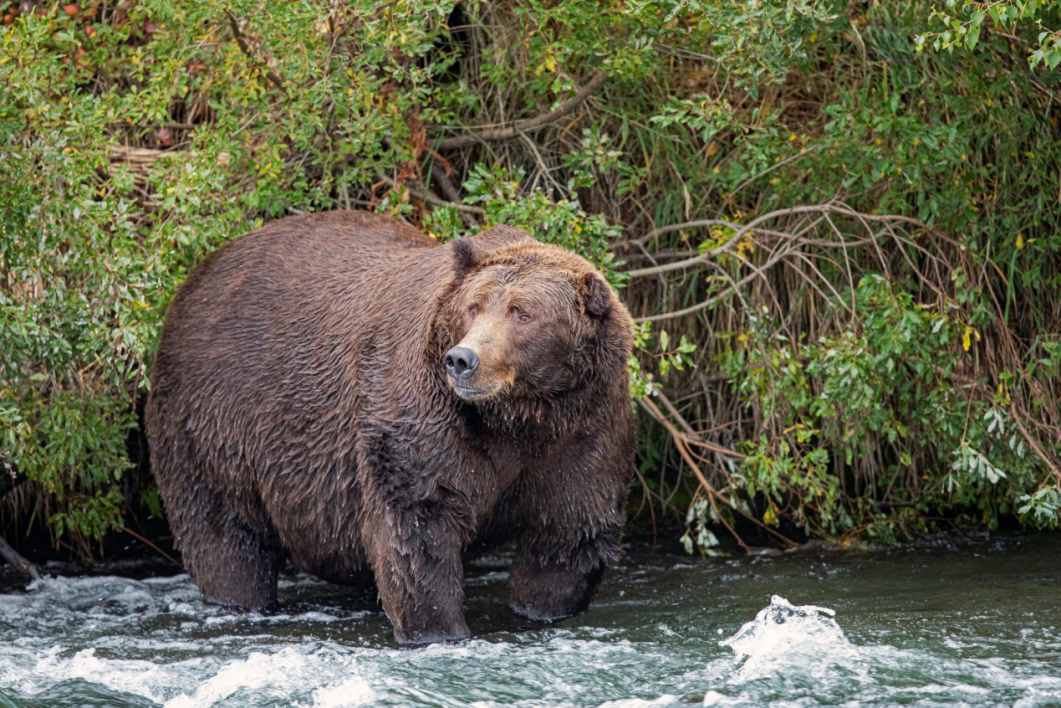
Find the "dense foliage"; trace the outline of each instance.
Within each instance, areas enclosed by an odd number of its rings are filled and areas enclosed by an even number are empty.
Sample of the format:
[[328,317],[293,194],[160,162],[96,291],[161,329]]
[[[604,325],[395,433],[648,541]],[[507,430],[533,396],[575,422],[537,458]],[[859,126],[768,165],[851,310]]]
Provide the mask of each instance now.
[[368,208],[399,215],[443,240],[500,221],[528,227],[544,239],[581,251],[608,271],[642,322],[632,376],[645,419],[641,459],[643,507],[689,512],[687,543],[709,550],[720,527],[742,536],[753,527],[783,543],[803,537],[895,539],[925,531],[937,517],[992,526],[1009,517],[1035,527],[1056,527],[1061,511],[1061,150],[1058,116],[1061,9],[1046,2],[860,2],[852,0],[404,1],[301,2],[93,0],[82,5],[7,1],[0,9],[0,467],[31,479],[13,526],[46,519],[56,537],[75,540],[85,552],[142,500],[122,484],[132,464],[127,449],[165,304],[190,267],[208,251],[273,217],[339,207]]

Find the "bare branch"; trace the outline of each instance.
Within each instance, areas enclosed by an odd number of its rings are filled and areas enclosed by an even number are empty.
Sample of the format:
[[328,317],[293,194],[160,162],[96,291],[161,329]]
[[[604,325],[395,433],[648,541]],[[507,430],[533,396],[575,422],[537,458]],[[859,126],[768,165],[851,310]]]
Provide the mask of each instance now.
[[1050,456],[1043,448],[1035,437],[1031,435],[1025,426],[1023,425],[1015,403],[1012,403],[1010,408],[1011,416],[1023,438],[1030,447],[1054,476],[1058,486],[1061,486],[1061,470]]
[[782,259],[791,249],[787,247],[777,252],[761,266],[756,267],[752,265],[753,271],[739,281],[732,284],[729,288],[713,297],[691,306],[677,310],[649,316],[635,318],[635,322],[652,322],[684,316],[706,309],[732,294],[739,294],[740,288],[758,277],[765,277],[764,272]]
[[[700,488],[707,496],[716,516],[727,529],[738,544],[747,553],[751,553],[750,549],[719,509],[718,503],[722,502],[774,537],[787,547],[794,547],[798,544],[765,525],[753,516],[742,511],[732,504],[710,483],[688,448],[690,435],[679,430],[658,407],[655,403],[645,396],[637,402],[658,422],[668,431],[684,463],[689,466],[698,482]],[[739,454],[722,448],[717,448],[720,453]],[[707,442],[697,438],[696,444],[703,446]]]
[[149,539],[127,527],[122,527],[121,530],[153,550],[165,559],[170,563],[178,567],[182,564],[163,550]]
[[35,565],[22,556],[16,551],[0,536],[0,557],[6,561],[11,565],[19,572],[33,580],[39,579],[40,575]]
[[442,139],[435,147],[439,150],[454,150],[485,142],[506,140],[514,138],[525,132],[536,130],[555,122],[574,111],[608,78],[606,73],[598,71],[570,98],[562,102],[553,110],[535,117],[514,122],[507,126],[485,129],[470,133]]
[[380,175],[379,179],[393,188],[397,188],[403,186],[408,190],[411,195],[423,201],[437,206],[450,207],[462,212],[482,217],[487,213],[482,208],[444,200],[427,190],[418,188],[405,183],[400,184],[395,180],[385,175]]
[[254,53],[248,44],[239,26],[239,22],[236,18],[230,11],[226,11],[226,16],[228,20],[233,36],[241,50],[247,57],[263,71],[271,83],[281,91],[285,91],[283,81],[269,65]]
[[[467,206],[461,204],[459,191],[444,169],[442,165],[437,162],[433,162],[431,168],[431,176],[438,185],[450,205],[455,205]],[[477,226],[481,215],[467,209],[458,209],[462,220],[466,226],[471,227]]]
[[[878,215],[861,213],[839,202],[828,202],[823,204],[791,207],[768,212],[743,225],[720,219],[709,219],[697,220],[659,227],[640,237],[616,244],[616,248],[633,246],[646,243],[660,236],[677,231],[717,226],[730,229],[736,232],[732,241],[751,231],[762,231],[776,236],[783,232],[769,231],[759,228],[761,224],[796,215],[811,215],[822,216],[831,214],[855,218],[864,224],[868,222],[883,222],[904,223],[926,231],[938,234],[935,230],[919,220],[902,215]],[[703,261],[705,257],[697,257],[684,262],[689,267]],[[706,252],[704,256],[710,256],[715,252]]]

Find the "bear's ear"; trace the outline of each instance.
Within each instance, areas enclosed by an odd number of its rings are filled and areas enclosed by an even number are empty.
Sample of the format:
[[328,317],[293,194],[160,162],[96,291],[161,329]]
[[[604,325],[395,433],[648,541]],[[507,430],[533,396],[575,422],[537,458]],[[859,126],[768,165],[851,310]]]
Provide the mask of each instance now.
[[591,317],[601,319],[608,315],[611,308],[610,291],[609,287],[600,276],[594,273],[587,273],[581,278],[580,289],[587,314]]
[[454,242],[454,267],[458,278],[462,277],[468,273],[475,265],[477,258],[476,249],[469,238],[462,238]]

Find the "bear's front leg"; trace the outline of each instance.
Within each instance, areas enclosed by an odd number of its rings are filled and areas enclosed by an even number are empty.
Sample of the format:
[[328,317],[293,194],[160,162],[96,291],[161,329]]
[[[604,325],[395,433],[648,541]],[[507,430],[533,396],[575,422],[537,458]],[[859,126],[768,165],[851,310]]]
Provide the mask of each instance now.
[[619,538],[624,519],[623,507],[627,486],[633,471],[629,439],[605,437],[581,439],[578,446],[559,446],[528,471],[515,490],[511,512],[517,540],[517,556],[511,572],[511,608],[518,614],[535,620],[548,621],[572,615],[586,609],[606,567],[619,558]]
[[375,516],[382,523],[377,527],[370,523],[372,541],[368,545],[369,557],[383,608],[393,627],[395,639],[399,644],[411,646],[466,639],[471,636],[463,614],[463,572],[460,539],[434,511],[414,508],[397,511],[388,509]]

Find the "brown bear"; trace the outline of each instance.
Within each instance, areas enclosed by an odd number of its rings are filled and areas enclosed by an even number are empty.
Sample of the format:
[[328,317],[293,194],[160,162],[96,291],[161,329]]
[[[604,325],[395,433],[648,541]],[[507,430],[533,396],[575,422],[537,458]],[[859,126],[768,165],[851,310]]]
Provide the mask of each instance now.
[[563,617],[584,609],[607,563],[616,558],[626,493],[633,474],[633,425],[626,366],[632,347],[631,318],[602,276],[584,259],[503,225],[445,246],[396,220],[364,212],[341,211],[280,219],[219,249],[194,269],[169,306],[152,375],[146,418],[152,466],[186,567],[209,600],[249,609],[268,609],[277,602],[277,571],[286,558],[296,567],[330,581],[355,584],[373,581],[399,643],[416,644],[469,637],[463,613],[463,556],[468,547],[515,541],[516,554],[510,578],[513,611],[538,621]]

